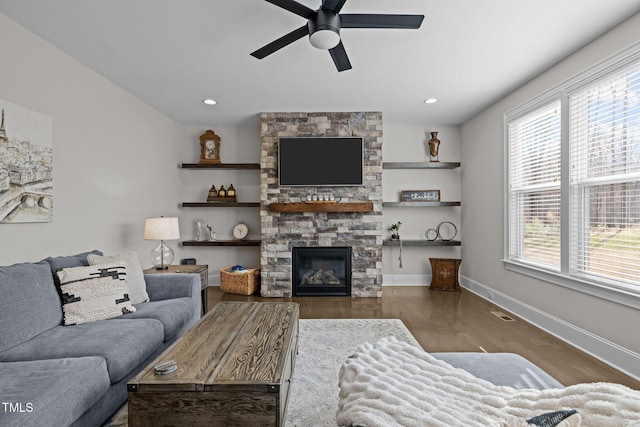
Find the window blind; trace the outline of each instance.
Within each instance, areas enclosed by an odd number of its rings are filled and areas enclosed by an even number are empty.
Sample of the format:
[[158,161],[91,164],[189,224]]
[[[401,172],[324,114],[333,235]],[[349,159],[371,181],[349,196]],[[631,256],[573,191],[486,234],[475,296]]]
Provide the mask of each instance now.
[[640,285],[640,64],[636,63],[608,77],[602,79],[569,95],[570,195],[570,274],[599,282],[623,287]]
[[528,114],[509,122],[507,126],[509,158],[509,259],[545,265],[554,269],[560,269],[560,216],[561,196],[560,192],[561,154],[561,105],[559,99]]

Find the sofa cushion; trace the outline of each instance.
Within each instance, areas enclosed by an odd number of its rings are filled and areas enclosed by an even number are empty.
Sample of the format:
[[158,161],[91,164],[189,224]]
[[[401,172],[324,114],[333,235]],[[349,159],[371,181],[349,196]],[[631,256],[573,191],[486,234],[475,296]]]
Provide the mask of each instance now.
[[69,357],[100,356],[105,359],[111,382],[115,383],[153,354],[162,345],[164,334],[162,323],[154,319],[114,319],[110,320],[102,320],[70,326],[58,326],[48,330],[26,342],[0,353],[0,361],[19,361],[53,359]]
[[58,284],[56,273],[59,270],[65,268],[88,266],[89,264],[87,258],[89,254],[103,255],[102,251],[94,250],[93,251],[81,253],[76,255],[68,256],[49,257],[42,260],[49,264],[51,273],[53,274],[56,285]]
[[96,265],[121,261],[124,262],[127,270],[127,285],[129,289],[129,297],[133,305],[149,301],[149,297],[147,293],[144,274],[137,255],[135,252],[128,252],[122,254],[110,256],[102,256],[95,254],[89,254],[87,258],[90,265]]
[[164,342],[174,339],[181,330],[192,320],[193,312],[193,302],[191,298],[182,297],[167,300],[153,301],[135,305],[136,312],[126,314],[115,320],[144,318],[147,319],[154,319],[158,320],[162,323],[164,331]]
[[500,386],[509,386],[517,389],[530,388],[541,390],[552,388],[565,388],[562,384],[546,372],[520,355],[512,353],[490,353],[468,352],[454,352],[450,353],[430,353],[434,357],[444,361],[454,367],[463,369],[475,376]]
[[122,262],[91,266],[66,268],[57,271],[63,308],[65,325],[72,325],[117,317],[135,311],[129,298],[129,292],[126,280],[126,268]]
[[0,352],[19,344],[49,329],[62,324],[62,311],[57,291],[48,264],[44,262],[38,263],[24,263],[0,268],[0,331]]
[[105,361],[100,357],[82,357],[32,361],[8,362],[0,362],[0,387],[3,403],[9,403],[0,410],[0,426],[63,426],[70,425],[104,396],[110,386],[110,382]]

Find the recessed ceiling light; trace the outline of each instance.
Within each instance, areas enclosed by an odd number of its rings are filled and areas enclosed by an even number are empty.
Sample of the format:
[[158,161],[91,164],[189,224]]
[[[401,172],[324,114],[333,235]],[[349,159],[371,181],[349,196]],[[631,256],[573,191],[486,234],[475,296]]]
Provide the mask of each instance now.
[[213,99],[204,99],[202,102],[207,105],[214,105],[218,103]]
[[425,99],[424,102],[426,104],[431,104],[439,102],[437,98],[427,98],[429,99]]

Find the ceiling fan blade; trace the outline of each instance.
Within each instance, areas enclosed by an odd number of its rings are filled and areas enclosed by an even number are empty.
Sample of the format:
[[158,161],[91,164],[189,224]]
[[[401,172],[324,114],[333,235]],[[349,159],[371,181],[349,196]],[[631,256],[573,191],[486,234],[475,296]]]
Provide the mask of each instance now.
[[267,56],[288,45],[309,34],[308,25],[305,25],[293,31],[274,41],[251,53],[251,55],[259,59],[262,59]]
[[425,15],[399,15],[377,14],[341,14],[341,28],[381,28],[404,29],[418,29],[421,25]]
[[337,69],[339,72],[351,69],[352,67],[343,44],[341,40],[340,43],[335,47],[329,50],[331,56]]
[[320,9],[329,10],[330,10],[336,13],[339,13],[346,1],[347,0],[324,0]]
[[298,15],[307,19],[310,19],[315,13],[315,11],[293,0],[266,0],[266,1],[282,8]]

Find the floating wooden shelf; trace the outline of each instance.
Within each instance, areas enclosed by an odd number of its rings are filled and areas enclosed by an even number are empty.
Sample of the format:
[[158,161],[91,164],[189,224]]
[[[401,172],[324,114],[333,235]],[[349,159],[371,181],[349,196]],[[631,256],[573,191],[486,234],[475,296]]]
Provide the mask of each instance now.
[[460,162],[383,162],[383,169],[454,169],[460,167]]
[[260,207],[260,202],[182,202],[182,207],[241,207]]
[[182,163],[180,167],[187,169],[235,169],[256,170],[260,169],[260,163],[221,163],[217,164],[197,163]]
[[[461,241],[457,240],[444,241],[442,240],[435,240],[431,241],[427,240],[421,240],[401,239],[403,246],[461,246]],[[383,246],[399,246],[401,240],[389,239],[383,241]]]
[[383,207],[439,207],[456,206],[460,206],[462,202],[456,201],[452,201],[448,202],[383,202]]
[[184,246],[260,246],[261,242],[260,240],[226,240],[206,241],[202,241],[191,240],[187,241],[183,241],[182,244]]
[[273,203],[269,205],[269,210],[273,212],[373,212],[373,203],[369,202],[345,202],[337,203],[327,202],[325,203],[319,202],[313,203]]

